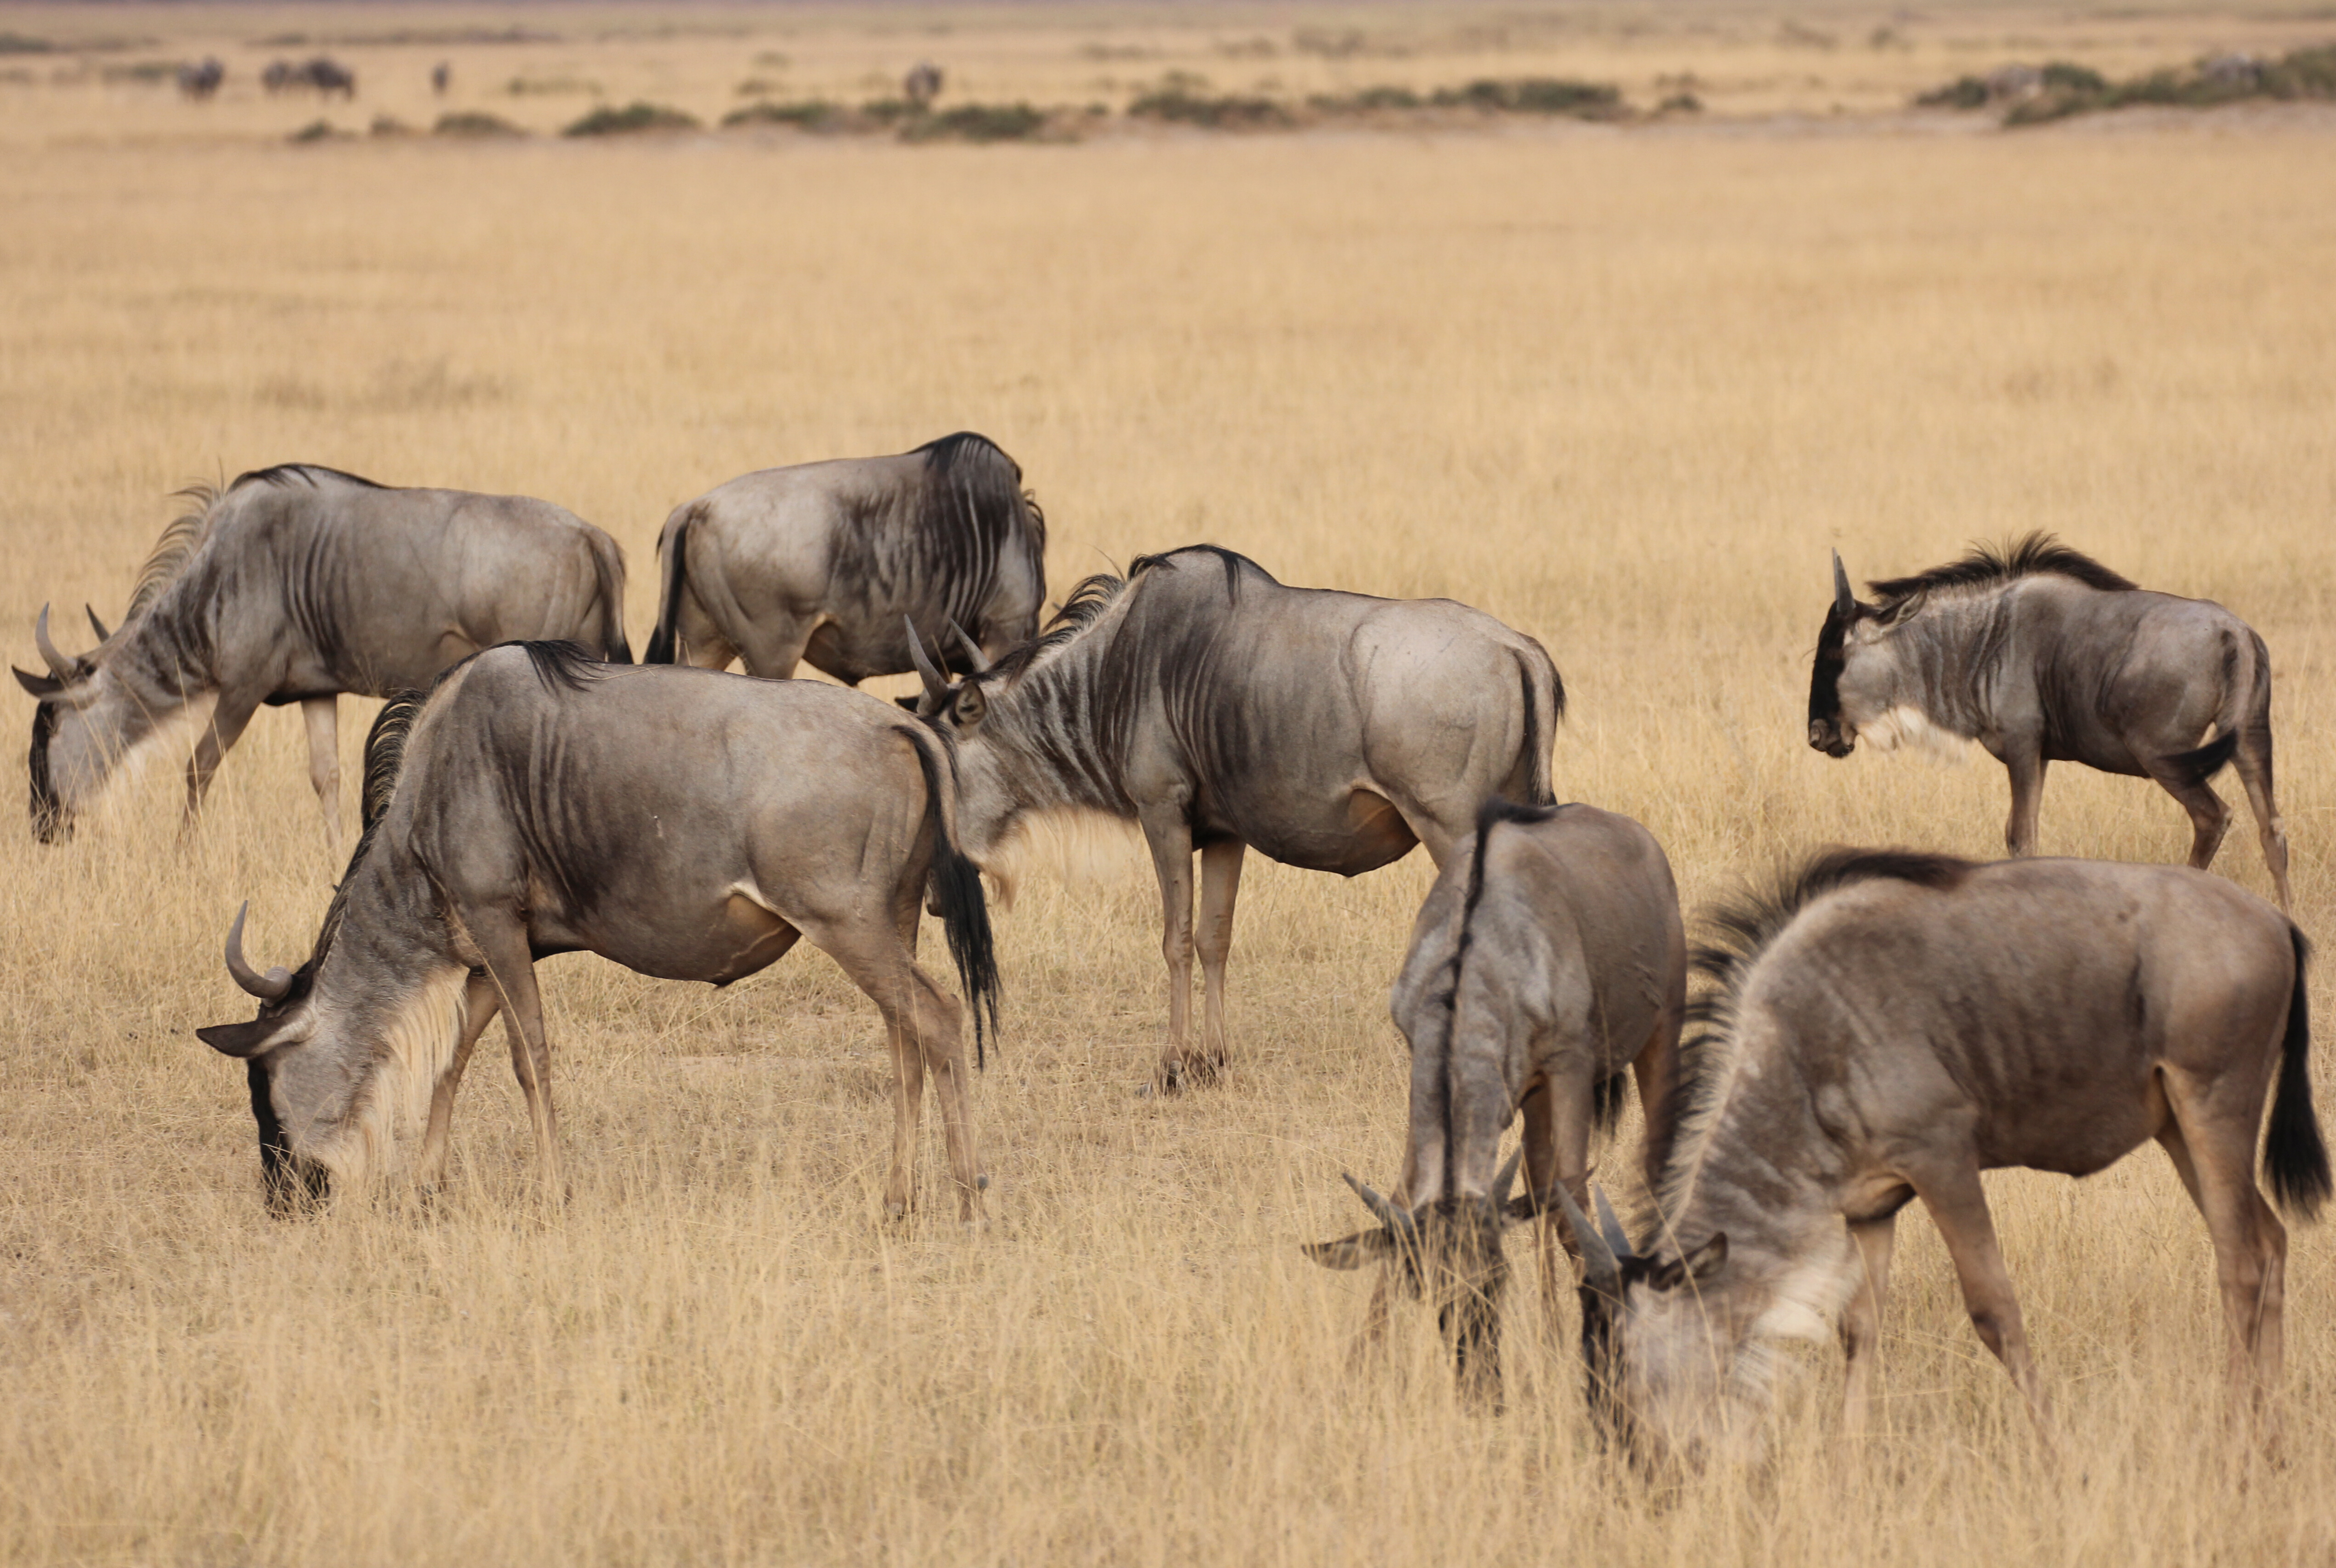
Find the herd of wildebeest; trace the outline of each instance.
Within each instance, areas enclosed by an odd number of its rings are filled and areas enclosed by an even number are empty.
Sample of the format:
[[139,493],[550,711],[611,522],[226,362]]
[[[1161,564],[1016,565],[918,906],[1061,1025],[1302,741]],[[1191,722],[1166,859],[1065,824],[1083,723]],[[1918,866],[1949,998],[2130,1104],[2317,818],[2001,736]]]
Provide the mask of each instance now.
[[[1439,870],[1394,987],[1393,1015],[1412,1050],[1408,1144],[1392,1198],[1348,1177],[1377,1225],[1308,1251],[1330,1268],[1382,1265],[1366,1341],[1399,1292],[1431,1303],[1471,1396],[1496,1400],[1504,1230],[1537,1221],[1545,1301],[1578,1260],[1582,1346],[1597,1425],[1647,1466],[1694,1465],[1757,1450],[1775,1341],[1841,1333],[1849,1430],[1864,1429],[1897,1213],[1919,1196],[1944,1235],[1971,1316],[2049,1441],[2052,1425],[1980,1179],[2008,1165],[2088,1175],[2156,1138],[2207,1222],[2217,1260],[2234,1406],[2260,1435],[2276,1421],[2286,1233],[2256,1183],[2308,1218],[2331,1190],[2310,1094],[2305,939],[2287,917],[2286,846],[2273,794],[2269,661],[2262,639],[2221,606],[2146,590],[2042,535],[1854,592],[1837,556],[1814,664],[1806,740],[1820,751],[1983,744],[2010,772],[2010,860],[1987,865],[1911,849],[1826,850],[1710,920],[1691,954],[1663,849],[1630,818],[1555,798],[1550,756],[1565,696],[1543,645],[1466,605],[1289,587],[1231,550],[1192,544],[1079,582],[1043,626],[1045,521],[1015,462],[985,437],[960,433],[903,454],[750,473],[676,508],[657,540],[661,594],[645,663],[633,665],[621,618],[625,562],[609,536],[545,501],[380,485],[315,464],[269,467],[191,498],[143,570],[119,629],[67,656],[40,612],[30,772],[33,829],[59,842],[140,753],[184,755],[190,823],[223,755],[261,706],[301,705],[326,831],[339,838],[336,695],[388,697],[365,743],[359,841],[297,970],[248,960],[238,911],[225,962],[259,1014],[198,1034],[246,1068],[269,1207],[292,1213],[384,1166],[402,1108],[429,1092],[419,1180],[441,1179],[454,1093],[477,1037],[501,1013],[547,1184],[563,1191],[536,958],[586,949],[647,975],[725,985],[771,965],[803,936],[833,957],[883,1015],[894,1063],[888,1212],[910,1209],[923,1078],[935,1079],[960,1216],[985,1206],[961,1034],[969,1009],[978,1061],[996,1029],[1000,988],[982,873],[1038,817],[1084,812],[1139,824],[1160,882],[1170,988],[1162,1091],[1207,1081],[1226,1065],[1225,969],[1244,853],[1351,877],[1425,846]],[[2041,782],[2053,759],[2156,780],[2194,823],[2188,868],[2032,857]],[[1621,1107],[1634,1076],[1647,1125],[1638,1241],[1588,1182],[1591,1135]],[[2230,764],[2244,784],[2281,909],[2207,873],[2228,817],[2208,780]],[[941,920],[964,1006],[915,963],[921,912]],[[850,688],[913,668],[923,689],[891,705]],[[1522,1112],[1522,1147],[1501,1164],[1499,1140]],[[842,685],[787,678],[806,660]]]

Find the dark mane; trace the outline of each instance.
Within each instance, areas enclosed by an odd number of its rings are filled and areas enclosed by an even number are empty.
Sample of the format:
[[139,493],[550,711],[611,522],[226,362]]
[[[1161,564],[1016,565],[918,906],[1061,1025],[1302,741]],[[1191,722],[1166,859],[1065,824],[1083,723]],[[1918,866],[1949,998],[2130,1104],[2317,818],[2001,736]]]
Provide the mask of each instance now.
[[929,473],[951,475],[962,462],[993,459],[1003,463],[1011,472],[1013,480],[1017,485],[1022,476],[1018,464],[995,443],[976,432],[961,431],[937,439],[914,449],[910,455],[923,455]]
[[594,682],[606,678],[609,672],[607,663],[573,640],[530,640],[512,644],[524,650],[537,677],[547,691],[567,690],[582,691]]
[[1679,1069],[1667,1113],[1672,1164],[1657,1183],[1660,1205],[1669,1209],[1679,1161],[1690,1141],[1680,1135],[1687,1125],[1712,1109],[1718,1085],[1726,1079],[1734,1057],[1737,1002],[1745,979],[1756,961],[1805,909],[1833,891],[1865,882],[1887,879],[1942,891],[1960,886],[1979,862],[1914,850],[1832,848],[1783,871],[1769,887],[1706,909],[1703,919],[1711,934],[1690,952],[1690,969],[1708,985],[1687,1008],[1689,1028],[1681,1040]]
[[1131,583],[1148,570],[1163,566],[1173,567],[1176,557],[1196,553],[1206,553],[1218,559],[1224,568],[1228,597],[1238,599],[1241,573],[1244,570],[1255,572],[1270,583],[1278,581],[1258,563],[1229,549],[1212,544],[1190,545],[1157,554],[1140,556],[1131,562],[1127,579]]
[[223,492],[206,485],[195,484],[175,493],[174,499],[189,500],[192,508],[166,525],[141,567],[123,619],[124,624],[154,600],[183,572],[205,537],[211,512]]
[[1127,585],[1125,579],[1100,572],[1084,579],[1075,586],[1038,636],[1000,655],[987,672],[967,677],[977,682],[995,679],[1010,682],[1025,672],[1041,653],[1072,640],[1097,618],[1114,603]]
[[306,483],[313,487],[323,478],[336,479],[365,488],[377,490],[388,488],[368,479],[321,464],[295,463],[277,465],[239,474],[227,488],[229,492],[249,483],[264,483],[284,489],[297,482]]
[[2101,591],[2132,591],[2138,586],[2078,550],[2061,544],[2055,535],[2039,531],[1997,548],[1975,541],[1964,558],[1908,577],[1868,582],[1884,611],[1930,589],[1983,585],[2045,573],[2066,576]]
[[361,833],[340,881],[336,886],[309,958],[295,977],[294,996],[306,991],[336,939],[355,873],[373,846],[401,773],[413,727],[430,694],[408,689],[391,698],[376,716],[368,732],[365,746],[360,811]]

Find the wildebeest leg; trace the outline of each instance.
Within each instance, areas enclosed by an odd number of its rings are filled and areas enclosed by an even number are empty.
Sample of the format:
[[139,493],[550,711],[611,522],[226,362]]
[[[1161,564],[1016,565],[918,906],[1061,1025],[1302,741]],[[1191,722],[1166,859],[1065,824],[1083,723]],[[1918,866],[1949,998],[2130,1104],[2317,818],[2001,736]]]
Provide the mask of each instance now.
[[2001,1257],[1976,1164],[1964,1164],[1923,1174],[1908,1174],[1947,1244],[1971,1321],[1981,1340],[1998,1357],[2023,1395],[2039,1436],[2049,1446],[2054,1443],[2052,1413],[2027,1342],[2020,1306]]
[[564,1195],[550,1071],[550,1054],[527,931],[521,923],[499,911],[492,914],[472,914],[466,922],[500,1000],[515,1073],[525,1096],[535,1137],[539,1166],[548,1195]]
[[803,623],[787,617],[767,622],[739,628],[734,636],[745,673],[762,678],[792,678],[820,622]]
[[[1588,1155],[1592,1117],[1592,1086],[1586,1080],[1545,1079],[1541,1089],[1523,1101],[1523,1144],[1529,1192],[1545,1196],[1556,1182],[1562,1182],[1577,1204],[1588,1204]],[[1561,1302],[1571,1296],[1573,1282],[1572,1259],[1579,1250],[1562,1224],[1558,1209],[1544,1213],[1538,1226],[1541,1279],[1545,1322],[1552,1335],[1562,1333]],[[1564,1278],[1561,1286],[1560,1269],[1562,1259]]]
[[1224,1018],[1225,971],[1232,937],[1234,911],[1246,847],[1240,840],[1224,840],[1211,843],[1201,850],[1201,903],[1197,945],[1203,982],[1204,1009],[1202,1045],[1205,1061],[1214,1069],[1223,1069],[1230,1057]]
[[807,925],[804,933],[831,956],[882,1013],[893,1056],[895,1129],[885,1200],[887,1214],[898,1218],[913,1206],[916,1147],[925,1074],[931,1073],[940,1108],[949,1157],[959,1193],[961,1219],[981,1217],[980,1190],[988,1182],[978,1164],[962,1049],[962,1010],[914,964],[910,949],[894,931],[880,928],[841,930]]
[[2010,779],[2011,805],[2006,831],[2007,850],[2012,857],[2022,857],[2034,854],[2038,840],[2038,823],[2048,762],[2041,755],[2040,739],[2023,735],[2007,740],[2004,759]]
[[183,822],[190,826],[199,813],[212,778],[226,751],[231,748],[257,710],[257,700],[237,699],[232,703],[223,695],[199,737],[187,768],[188,794]]
[[418,1183],[426,1191],[434,1188],[443,1178],[447,1156],[451,1117],[456,1093],[475,1044],[501,1008],[501,995],[491,976],[475,970],[466,981],[463,1027],[448,1066],[434,1085],[425,1135],[416,1165]]
[[1181,816],[1156,811],[1139,819],[1153,860],[1163,903],[1163,954],[1169,974],[1169,1039],[1158,1067],[1158,1082],[1163,1092],[1175,1092],[1192,1070],[1187,1051],[1193,948],[1192,920],[1192,847],[1190,828]]
[[1874,1373],[1878,1360],[1881,1326],[1893,1249],[1895,1213],[1847,1227],[1862,1258],[1862,1278],[1843,1318],[1841,1330],[1846,1362],[1844,1405],[1844,1435],[1850,1443],[1863,1442],[1868,1431]]
[[2188,863],[2195,869],[2205,870],[2211,866],[2228,825],[2229,810],[2208,784],[2157,765],[2150,767],[2150,775],[2185,807],[2194,825],[2194,842]]
[[327,696],[303,699],[300,706],[307,739],[310,780],[323,812],[329,842],[336,850],[341,841],[341,821],[338,814],[339,766],[337,752],[336,696]]
[[2275,1438],[2273,1400],[2282,1372],[2285,1228],[2261,1195],[2253,1171],[2257,1117],[2219,1115],[2169,1078],[2167,1086],[2175,1118],[2158,1135],[2208,1225],[2214,1245],[2227,1333],[2226,1376],[2234,1407],[2263,1418],[2264,1438]]
[[1669,1160],[1671,1135],[1677,1120],[1664,1111],[1676,1082],[1681,1019],[1668,1005],[1659,1017],[1650,1037],[1632,1063],[1646,1128],[1643,1171],[1650,1190]]
[[2267,726],[2244,730],[2234,761],[2258,826],[2259,842],[2282,911],[2291,909],[2291,892],[2288,876],[2288,843],[2273,794],[2272,738]]

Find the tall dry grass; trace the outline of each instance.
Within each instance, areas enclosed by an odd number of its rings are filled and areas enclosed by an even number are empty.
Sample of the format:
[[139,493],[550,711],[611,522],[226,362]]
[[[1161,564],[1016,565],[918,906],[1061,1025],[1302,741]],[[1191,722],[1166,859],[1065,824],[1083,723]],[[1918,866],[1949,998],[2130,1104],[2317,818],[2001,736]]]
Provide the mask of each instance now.
[[[1830,547],[1874,576],[1941,560],[1972,538],[2046,526],[2149,584],[2230,604],[2268,638],[2301,921],[2330,928],[2336,557],[2336,232],[2328,133],[2307,123],[1961,139],[1662,132],[1113,140],[1076,148],[965,150],[700,139],[625,145],[286,147],[246,134],[54,132],[0,87],[0,618],[24,663],[41,602],[115,615],[174,487],[283,459],[560,500],[628,545],[636,641],[650,619],[653,530],[670,505],[745,469],[986,430],[1017,455],[1049,509],[1057,584],[1138,551],[1207,538],[1249,551],[1290,581],[1466,599],[1545,639],[1573,697],[1555,760],[1562,791],[1646,820],[1697,901],[1821,841],[1900,842],[1994,853],[2006,797],[2000,770],[1811,754],[1800,713]],[[190,1031],[248,1011],[217,960],[227,918],[252,897],[254,949],[282,961],[306,948],[333,880],[288,714],[269,714],[229,759],[201,828],[181,840],[163,772],[65,850],[1,831],[0,1558],[92,1563],[1062,1561],[2099,1563],[2317,1561],[2336,1543],[2336,1304],[2326,1232],[2298,1231],[2290,1271],[2289,1464],[2257,1466],[2217,1428],[2219,1331],[2205,1234],[2154,1153],[2084,1184],[2012,1173],[1991,1179],[2006,1249],[2072,1442],[2059,1470],[2036,1462],[2013,1392],[1966,1327],[1935,1236],[1909,1224],[1890,1319],[1883,1437],[1841,1450],[1832,1353],[1798,1356],[1767,1467],[1652,1496],[1598,1457],[1571,1364],[1572,1303],[1513,1300],[1504,1417],[1460,1410],[1430,1329],[1407,1314],[1383,1364],[1349,1368],[1365,1290],[1296,1251],[1362,1219],[1335,1174],[1396,1170],[1405,1056],[1383,1002],[1428,872],[1416,859],[1352,883],[1252,865],[1233,960],[1234,1080],[1176,1101],[1138,1097],[1164,1018],[1149,874],[1124,852],[1084,883],[1036,876],[1001,928],[1011,1010],[978,1102],[997,1224],[879,1223],[885,1080],[873,1009],[810,950],[725,993],[638,979],[584,956],[543,965],[574,1198],[556,1213],[530,1202],[526,1125],[507,1071],[482,1051],[457,1113],[453,1191],[427,1209],[397,1191],[291,1225],[263,1218],[241,1077]],[[2147,784],[2058,769],[2044,804],[2049,852],[2169,861],[2187,843],[2179,809]],[[2266,889],[2244,822],[2221,869]],[[619,36],[585,61],[612,74],[646,45]],[[1041,14],[1031,35],[1074,37],[1092,18]]]

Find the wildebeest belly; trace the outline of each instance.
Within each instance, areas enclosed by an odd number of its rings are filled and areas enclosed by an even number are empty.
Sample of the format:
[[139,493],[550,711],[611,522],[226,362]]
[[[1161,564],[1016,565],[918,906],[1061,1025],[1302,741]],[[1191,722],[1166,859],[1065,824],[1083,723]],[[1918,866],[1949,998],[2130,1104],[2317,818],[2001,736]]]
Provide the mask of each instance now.
[[658,979],[695,981],[724,986],[760,971],[784,955],[799,940],[802,932],[742,891],[734,891],[718,900],[666,911],[666,918],[637,918],[638,911],[628,911],[627,918],[608,921],[540,916],[531,923],[531,936],[538,946],[588,950],[635,971]]
[[1243,813],[1247,820],[1226,828],[1262,854],[1284,864],[1350,877],[1372,871],[1399,859],[1419,842],[1403,817],[1385,797],[1370,790],[1356,789],[1336,803],[1323,803],[1328,809],[1311,813],[1275,812]]

